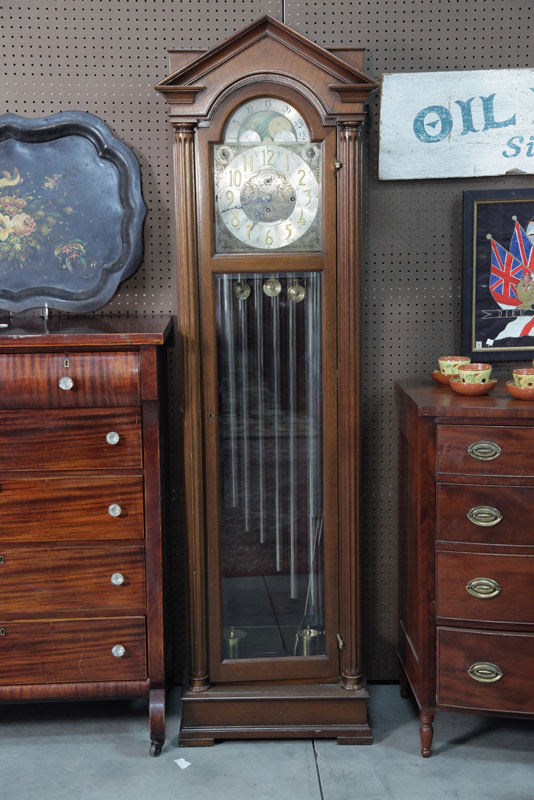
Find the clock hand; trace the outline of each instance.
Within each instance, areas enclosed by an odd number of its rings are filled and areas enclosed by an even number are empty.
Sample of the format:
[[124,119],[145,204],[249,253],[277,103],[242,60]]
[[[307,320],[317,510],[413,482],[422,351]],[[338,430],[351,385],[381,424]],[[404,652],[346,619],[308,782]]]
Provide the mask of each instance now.
[[244,206],[240,205],[236,205],[234,206],[230,206],[226,208],[222,209],[221,208],[221,213],[222,213],[235,210],[242,210]]

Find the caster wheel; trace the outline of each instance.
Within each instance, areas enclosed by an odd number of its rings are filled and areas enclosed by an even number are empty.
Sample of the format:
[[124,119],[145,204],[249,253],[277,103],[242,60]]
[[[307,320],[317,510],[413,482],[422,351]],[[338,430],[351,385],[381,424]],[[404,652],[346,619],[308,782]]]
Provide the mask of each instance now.
[[149,752],[152,757],[158,757],[161,753],[163,745],[163,743],[158,741],[152,741],[150,747]]

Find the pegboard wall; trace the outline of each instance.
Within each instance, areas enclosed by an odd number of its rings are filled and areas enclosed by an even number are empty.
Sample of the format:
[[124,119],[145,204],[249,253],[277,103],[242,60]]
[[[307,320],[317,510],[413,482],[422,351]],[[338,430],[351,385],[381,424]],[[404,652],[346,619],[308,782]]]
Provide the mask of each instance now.
[[[75,0],[69,2],[22,0],[16,3],[3,0],[0,26],[3,87],[0,111],[40,117],[66,110],[84,110],[99,116],[136,154],[141,164],[144,198],[149,210],[145,230],[145,252],[142,266],[103,311],[129,315],[175,314],[172,166],[172,133],[163,99],[154,92],[153,85],[168,74],[167,48],[207,49],[266,12],[271,14],[324,47],[367,47],[365,71],[376,79],[386,72],[528,67],[529,32],[534,13],[528,0],[470,0],[332,0],[328,2],[261,0]],[[462,191],[472,189],[528,187],[533,180],[527,176],[492,179],[377,182],[378,139],[378,95],[371,98],[368,132],[368,164],[363,287],[363,498],[364,654],[368,678],[385,680],[396,678],[396,540],[397,510],[396,423],[392,386],[396,378],[418,375],[426,379],[439,353],[460,349]],[[179,372],[173,347],[169,352],[171,484],[171,535],[168,550],[174,678],[181,679],[184,652],[179,421],[176,402]],[[497,369],[497,376],[509,371],[509,364]]]

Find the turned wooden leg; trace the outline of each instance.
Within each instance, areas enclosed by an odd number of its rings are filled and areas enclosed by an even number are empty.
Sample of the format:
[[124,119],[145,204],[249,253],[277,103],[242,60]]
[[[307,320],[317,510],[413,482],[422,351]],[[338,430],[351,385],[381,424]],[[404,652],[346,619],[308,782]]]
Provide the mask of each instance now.
[[159,756],[163,746],[165,738],[165,690],[161,689],[153,689],[149,691],[149,724],[151,745],[149,751],[152,756]]
[[403,698],[407,698],[409,695],[409,683],[404,670],[400,665],[399,670],[400,695]]
[[429,758],[432,753],[431,747],[434,733],[433,727],[434,713],[433,711],[420,711],[420,736],[422,748],[421,751],[421,755],[425,758]]

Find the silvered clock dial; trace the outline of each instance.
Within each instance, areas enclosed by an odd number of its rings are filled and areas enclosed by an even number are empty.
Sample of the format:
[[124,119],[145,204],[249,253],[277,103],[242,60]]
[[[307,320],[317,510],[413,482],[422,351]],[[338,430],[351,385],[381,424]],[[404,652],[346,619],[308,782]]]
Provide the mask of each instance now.
[[225,127],[224,144],[215,146],[213,152],[215,196],[216,251],[220,253],[245,252],[249,250],[271,251],[283,248],[300,251],[317,251],[321,249],[321,146],[310,142],[308,127],[297,111],[285,102],[272,98],[256,98],[233,112]]

